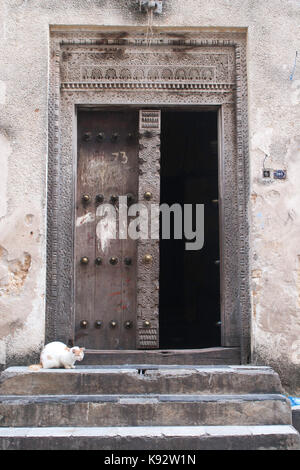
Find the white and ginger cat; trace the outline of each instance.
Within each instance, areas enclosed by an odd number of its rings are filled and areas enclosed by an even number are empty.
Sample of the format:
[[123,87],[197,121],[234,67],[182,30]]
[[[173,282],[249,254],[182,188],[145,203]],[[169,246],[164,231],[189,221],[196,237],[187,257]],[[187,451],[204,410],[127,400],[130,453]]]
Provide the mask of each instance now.
[[74,369],[75,367],[74,363],[77,361],[82,361],[84,357],[84,352],[85,348],[74,347],[70,348],[61,342],[51,342],[44,347],[41,353],[40,358],[40,364],[32,365],[28,367],[32,370],[38,370],[42,368],[45,369],[57,368]]

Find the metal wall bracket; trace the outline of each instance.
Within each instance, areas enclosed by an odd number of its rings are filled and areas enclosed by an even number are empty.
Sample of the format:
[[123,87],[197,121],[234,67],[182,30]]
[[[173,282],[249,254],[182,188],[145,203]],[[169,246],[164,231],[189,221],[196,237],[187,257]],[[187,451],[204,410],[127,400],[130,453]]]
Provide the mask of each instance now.
[[158,14],[162,14],[162,8],[163,0],[137,0],[137,4],[138,2],[140,6],[140,10],[146,12],[152,10],[153,10],[154,13]]

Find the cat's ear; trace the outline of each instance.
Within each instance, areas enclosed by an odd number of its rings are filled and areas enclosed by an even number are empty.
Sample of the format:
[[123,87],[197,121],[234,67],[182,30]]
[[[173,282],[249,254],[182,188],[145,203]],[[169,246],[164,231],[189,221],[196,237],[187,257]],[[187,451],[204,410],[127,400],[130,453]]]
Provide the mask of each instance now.
[[69,352],[70,350],[70,348],[66,346],[64,349]]
[[83,347],[79,349],[81,350],[79,351],[85,352],[85,349],[87,348]]

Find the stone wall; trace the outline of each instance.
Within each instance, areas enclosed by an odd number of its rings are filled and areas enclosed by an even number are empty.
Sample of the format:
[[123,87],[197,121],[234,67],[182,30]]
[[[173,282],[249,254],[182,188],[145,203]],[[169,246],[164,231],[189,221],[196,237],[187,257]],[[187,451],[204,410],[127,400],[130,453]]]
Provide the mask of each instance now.
[[[298,177],[300,170],[299,106],[300,96],[300,61],[290,80],[299,41],[300,6],[298,0],[205,0],[165,0],[163,15],[154,17],[154,25],[165,27],[190,27],[227,29],[248,28],[248,68],[250,159],[251,171],[251,210],[249,215],[251,239],[252,337],[253,361],[274,366],[280,373],[285,383],[295,390],[300,384],[300,249],[299,243],[300,201]],[[1,0],[0,35],[0,166],[1,170],[0,203],[0,365],[23,361],[25,357],[38,354],[44,339],[45,320],[47,152],[49,29],[50,25],[92,25],[96,27],[125,26],[146,26],[147,16],[140,14],[136,0]],[[287,171],[287,180],[262,179],[262,168],[283,169]]]

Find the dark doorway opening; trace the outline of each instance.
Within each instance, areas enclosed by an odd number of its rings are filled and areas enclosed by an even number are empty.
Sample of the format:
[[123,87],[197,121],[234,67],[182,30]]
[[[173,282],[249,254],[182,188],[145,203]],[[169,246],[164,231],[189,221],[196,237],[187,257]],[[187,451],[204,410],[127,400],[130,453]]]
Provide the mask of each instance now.
[[[160,348],[171,349],[205,348],[220,346],[221,339],[220,314],[220,268],[219,237],[218,178],[218,146],[217,111],[202,112],[164,111],[162,115],[161,146],[161,203],[173,204],[178,202],[184,209],[184,204],[204,204],[204,247],[200,250],[187,251],[185,247],[186,239],[174,239],[171,227],[171,240],[160,239],[160,298],[159,307],[160,329]],[[195,220],[195,210],[192,216]]]

